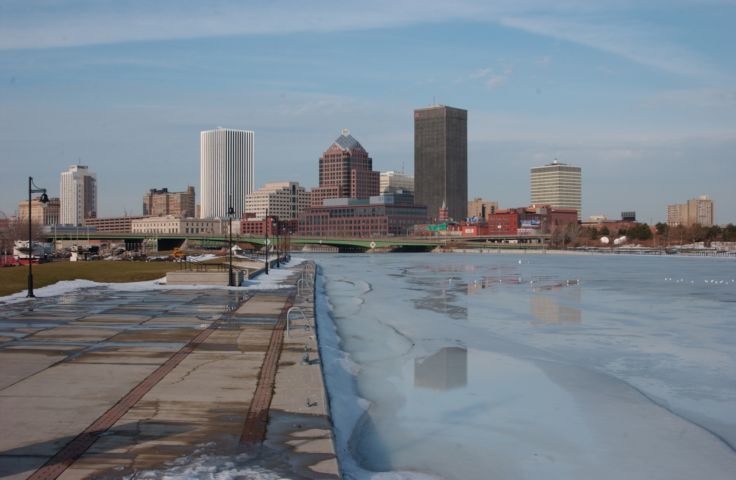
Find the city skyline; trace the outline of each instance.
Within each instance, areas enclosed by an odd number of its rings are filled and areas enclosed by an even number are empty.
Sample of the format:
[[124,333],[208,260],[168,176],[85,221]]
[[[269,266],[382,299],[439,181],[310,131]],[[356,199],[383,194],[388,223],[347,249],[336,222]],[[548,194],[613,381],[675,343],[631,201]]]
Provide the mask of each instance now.
[[[716,223],[736,222],[736,196],[729,180],[736,176],[736,92],[733,87],[736,65],[726,46],[733,44],[734,5],[729,2],[653,2],[644,7],[624,2],[568,3],[557,5],[531,1],[518,5],[503,1],[490,6],[478,2],[404,4],[403,8],[379,2],[367,9],[353,3],[267,6],[221,3],[216,7],[193,4],[174,16],[165,4],[152,11],[141,2],[118,2],[115,9],[105,2],[77,2],[51,10],[33,2],[8,2],[3,9],[0,61],[5,79],[0,84],[0,157],[4,160],[0,185],[0,210],[11,216],[23,194],[22,179],[31,175],[54,196],[59,172],[80,159],[97,173],[101,195],[99,217],[140,211],[140,194],[155,186],[196,184],[198,176],[198,132],[220,125],[257,131],[255,185],[295,179],[307,188],[318,184],[312,164],[333,132],[348,126],[369,146],[376,171],[410,169],[413,147],[412,110],[435,103],[460,106],[468,111],[468,196],[496,199],[502,208],[528,203],[528,170],[556,159],[585,169],[583,219],[596,213],[616,217],[622,210],[636,210],[641,222],[665,221],[667,204],[707,193],[717,205]],[[346,54],[361,64],[362,75],[341,68]],[[288,20],[274,14],[289,9]]]

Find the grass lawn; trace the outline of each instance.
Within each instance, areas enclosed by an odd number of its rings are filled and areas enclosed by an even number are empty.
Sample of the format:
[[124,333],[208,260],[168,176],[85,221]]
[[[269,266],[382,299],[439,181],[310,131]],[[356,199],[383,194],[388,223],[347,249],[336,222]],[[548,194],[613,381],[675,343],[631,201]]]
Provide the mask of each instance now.
[[[34,289],[65,280],[84,279],[101,282],[132,282],[157,279],[163,277],[166,272],[178,270],[179,264],[167,262],[99,261],[89,261],[87,262],[54,262],[33,266]],[[28,266],[0,268],[0,296],[16,293],[27,289],[27,282]]]

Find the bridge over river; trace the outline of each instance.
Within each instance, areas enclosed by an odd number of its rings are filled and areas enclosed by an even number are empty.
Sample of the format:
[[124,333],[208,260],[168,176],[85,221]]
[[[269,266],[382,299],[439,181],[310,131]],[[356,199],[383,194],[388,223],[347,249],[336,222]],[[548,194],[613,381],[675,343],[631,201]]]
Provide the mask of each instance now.
[[[351,237],[337,238],[292,236],[288,237],[268,238],[269,244],[273,245],[280,241],[282,246],[288,242],[292,250],[307,246],[319,246],[334,247],[341,251],[365,251],[369,250],[390,251],[429,251],[439,247],[467,247],[505,244],[537,246],[547,242],[550,235],[541,234],[534,236],[505,236],[501,235],[472,237],[452,236],[418,237],[382,237],[360,238]],[[75,241],[79,243],[106,241],[112,243],[125,244],[128,249],[138,249],[144,246],[153,251],[164,251],[187,246],[219,247],[228,244],[228,235],[193,235],[173,234],[81,232],[77,234],[49,236],[48,240]],[[243,247],[250,245],[254,248],[261,249],[266,241],[265,237],[239,235],[233,234],[233,242]]]

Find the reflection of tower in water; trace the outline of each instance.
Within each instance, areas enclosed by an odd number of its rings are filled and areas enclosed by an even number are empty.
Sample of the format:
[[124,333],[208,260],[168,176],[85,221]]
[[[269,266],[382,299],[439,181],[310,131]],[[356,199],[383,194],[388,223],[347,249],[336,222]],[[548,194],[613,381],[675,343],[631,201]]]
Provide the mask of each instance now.
[[[560,305],[559,301],[561,298],[557,296],[543,295],[532,295],[530,298],[530,312],[539,322],[532,322],[535,323],[553,324],[568,323],[581,323],[582,319],[582,313],[580,309],[575,307]],[[581,288],[573,288],[566,292],[563,299],[579,304],[581,299]]]
[[425,358],[416,358],[414,364],[414,383],[415,387],[437,390],[447,390],[464,387],[467,383],[467,349],[460,347],[446,347]]

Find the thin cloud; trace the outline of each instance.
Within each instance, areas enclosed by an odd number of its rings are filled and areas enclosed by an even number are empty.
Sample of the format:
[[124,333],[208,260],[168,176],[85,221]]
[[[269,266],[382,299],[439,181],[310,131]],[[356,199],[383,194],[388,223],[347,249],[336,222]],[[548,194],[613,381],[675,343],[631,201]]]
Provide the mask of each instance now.
[[692,108],[715,110],[726,110],[736,113],[736,88],[697,88],[695,89],[687,89],[663,91],[645,99],[644,106],[655,108],[660,107]]
[[506,17],[500,19],[500,23],[506,26],[539,35],[563,40],[582,45],[622,57],[632,62],[677,74],[694,77],[717,76],[719,75],[695,53],[683,47],[672,44],[655,33],[655,29],[652,25],[638,24],[608,24],[599,18],[580,17],[540,16],[531,15]]
[[507,83],[513,71],[512,67],[505,67],[501,70],[495,70],[492,68],[488,67],[486,68],[478,69],[470,74],[469,77],[472,80],[482,80],[485,85],[486,86],[491,89],[496,89]]
[[[323,1],[297,2],[286,1],[245,3],[225,1],[213,2],[176,2],[164,0],[156,2],[82,0],[60,5],[17,0],[3,3],[0,17],[0,49],[23,49],[50,48],[141,41],[151,41],[236,35],[263,35],[305,32],[325,32],[390,28],[416,24],[458,21],[497,23],[515,29],[571,42],[610,53],[640,64],[682,75],[699,77],[715,75],[714,68],[708,65],[694,52],[657,32],[656,25],[621,20],[626,15],[636,18],[637,2],[593,2],[569,1],[554,5],[540,0],[503,0],[491,3],[473,0],[451,2],[426,0],[355,2],[346,1],[338,4]],[[703,2],[673,0],[662,3],[661,8],[684,7],[703,7]],[[731,0],[711,0],[706,4],[735,5]]]

